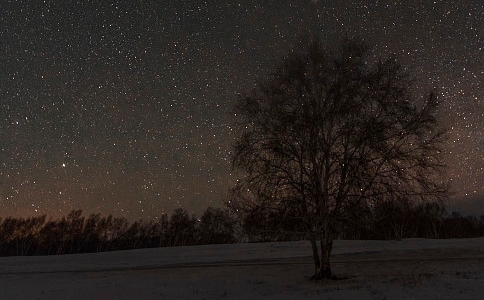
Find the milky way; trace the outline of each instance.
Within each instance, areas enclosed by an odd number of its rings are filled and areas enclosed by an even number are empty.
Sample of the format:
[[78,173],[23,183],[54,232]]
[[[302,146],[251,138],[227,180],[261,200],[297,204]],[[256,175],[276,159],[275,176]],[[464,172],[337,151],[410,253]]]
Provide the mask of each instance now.
[[264,78],[279,59],[304,35],[319,36],[329,47],[344,35],[356,35],[367,40],[373,47],[376,57],[395,53],[415,76],[417,91],[427,92],[434,88],[440,96],[442,124],[449,129],[448,161],[449,175],[456,197],[484,195],[484,145],[482,129],[484,120],[484,6],[479,0],[456,4],[452,1],[336,1],[238,1],[4,1],[0,4],[0,216],[64,215],[73,209],[138,218],[154,218],[177,207],[197,213],[210,205],[220,205],[234,179],[231,173],[230,152],[236,133],[231,130],[232,106],[237,96],[251,88],[257,78]]

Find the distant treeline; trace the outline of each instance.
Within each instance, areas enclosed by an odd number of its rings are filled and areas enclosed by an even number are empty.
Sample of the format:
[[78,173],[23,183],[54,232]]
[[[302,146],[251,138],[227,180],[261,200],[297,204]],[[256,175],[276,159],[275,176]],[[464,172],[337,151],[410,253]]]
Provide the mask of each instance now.
[[104,217],[99,214],[92,214],[87,217],[83,216],[81,210],[71,211],[68,216],[57,220],[49,220],[44,216],[26,218],[15,218],[9,217],[0,221],[0,256],[31,255],[50,255],[97,252],[145,248],[228,243],[234,243],[234,226],[233,219],[223,209],[208,207],[201,217],[190,216],[185,209],[176,209],[169,218],[165,213],[157,220],[129,222],[126,218]]
[[396,202],[389,202],[378,205],[371,213],[367,212],[369,220],[369,226],[349,222],[344,234],[343,238],[348,239],[381,239],[386,240],[391,239],[414,238],[435,238],[439,239],[452,238],[471,238],[484,236],[484,214],[479,217],[473,216],[463,216],[457,212],[448,213],[444,206],[439,205],[435,203],[429,203],[412,206]]
[[[183,209],[177,209],[169,216],[164,214],[157,220],[129,222],[126,218],[106,217],[99,214],[83,215],[81,210],[71,211],[68,216],[55,220],[42,216],[26,218],[8,218],[0,219],[0,256],[31,255],[50,255],[97,252],[146,248],[231,243],[244,241],[249,242],[278,241],[305,239],[304,235],[298,234],[297,224],[282,226],[280,222],[275,222],[279,217],[275,215],[248,215],[240,221],[225,209],[209,207],[199,218]],[[474,216],[461,216],[458,212],[447,213],[444,207],[434,204],[425,204],[414,206],[400,205],[394,202],[382,204],[370,210],[366,209],[352,210],[353,212],[358,211],[359,216],[345,220],[343,234],[338,238],[345,239],[395,239],[419,237],[424,238],[467,238],[484,236],[484,215],[478,218]]]
[[[348,212],[337,226],[343,229],[339,239],[362,240],[368,239],[381,240],[387,240],[407,238],[430,238],[434,239],[447,238],[470,238],[484,236],[484,214],[479,217],[473,216],[463,216],[457,212],[448,213],[444,205],[433,203],[424,203],[416,205],[412,205],[407,202],[390,201],[381,203],[371,208],[367,207],[348,207]],[[242,231],[246,240],[254,242],[258,241],[293,240],[305,238],[297,232],[304,232],[304,229],[299,229],[304,225],[285,222],[281,223],[277,221],[285,218],[284,217],[265,212],[247,215],[242,223]]]

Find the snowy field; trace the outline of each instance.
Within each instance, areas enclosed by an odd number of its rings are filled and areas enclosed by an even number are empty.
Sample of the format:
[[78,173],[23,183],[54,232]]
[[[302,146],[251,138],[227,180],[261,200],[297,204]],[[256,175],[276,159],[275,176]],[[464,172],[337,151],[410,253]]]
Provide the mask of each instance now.
[[308,280],[313,270],[309,242],[298,242],[222,245],[149,249],[90,254],[35,257],[12,257],[0,258],[0,299],[226,299],[433,299],[481,299],[484,286],[484,238],[439,240],[411,239],[400,241],[336,241],[332,261],[334,274],[347,279],[335,281],[312,282]]

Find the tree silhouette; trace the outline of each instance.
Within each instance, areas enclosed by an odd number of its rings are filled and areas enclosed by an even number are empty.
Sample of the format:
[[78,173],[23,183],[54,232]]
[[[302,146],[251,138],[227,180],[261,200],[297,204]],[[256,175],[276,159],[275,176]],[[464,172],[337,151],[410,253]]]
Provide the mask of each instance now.
[[275,216],[275,228],[286,228],[304,233],[311,242],[315,268],[314,279],[331,278],[330,257],[334,240],[342,231],[349,218],[359,218],[358,207],[372,208],[379,202],[392,201],[414,203],[420,201],[443,201],[447,196],[447,186],[440,180],[444,166],[441,161],[441,151],[445,140],[443,131],[439,130],[435,112],[438,106],[436,95],[432,93],[426,97],[415,97],[409,75],[394,57],[374,62],[370,61],[370,50],[366,43],[356,39],[345,39],[335,53],[325,50],[320,42],[310,39],[301,50],[294,50],[285,57],[271,76],[257,84],[248,95],[240,97],[235,108],[238,123],[236,127],[240,135],[235,144],[233,160],[235,168],[241,170],[241,177],[234,188],[229,206],[240,214],[267,212]]
[[197,244],[221,244],[232,243],[234,240],[233,234],[234,230],[234,226],[232,218],[221,208],[216,208],[209,206],[200,217],[197,236]]
[[194,245],[194,231],[196,220],[194,216],[190,217],[188,213],[185,209],[179,208],[174,210],[170,218],[169,226],[170,230],[171,242],[170,246]]

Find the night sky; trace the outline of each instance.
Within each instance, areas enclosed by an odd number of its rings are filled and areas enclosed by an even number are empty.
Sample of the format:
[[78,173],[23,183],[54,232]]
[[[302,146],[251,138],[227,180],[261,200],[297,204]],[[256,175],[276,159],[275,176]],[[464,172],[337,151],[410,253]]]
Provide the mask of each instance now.
[[136,219],[151,219],[180,206],[197,215],[209,205],[220,205],[235,177],[232,173],[229,155],[236,134],[230,128],[232,106],[238,94],[248,91],[258,78],[264,78],[275,64],[303,35],[318,36],[329,46],[345,35],[357,35],[367,40],[373,48],[376,57],[395,52],[410,69],[421,93],[435,89],[440,96],[442,124],[449,128],[448,165],[455,199],[484,196],[484,8],[482,0],[456,1],[369,1],[297,0],[249,1],[201,1],[189,0],[143,1],[0,1],[0,216],[27,216],[43,214],[59,218],[74,209],[82,209],[86,214],[97,212]]

